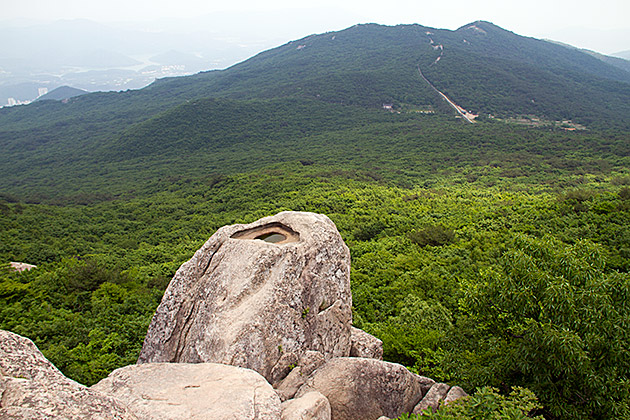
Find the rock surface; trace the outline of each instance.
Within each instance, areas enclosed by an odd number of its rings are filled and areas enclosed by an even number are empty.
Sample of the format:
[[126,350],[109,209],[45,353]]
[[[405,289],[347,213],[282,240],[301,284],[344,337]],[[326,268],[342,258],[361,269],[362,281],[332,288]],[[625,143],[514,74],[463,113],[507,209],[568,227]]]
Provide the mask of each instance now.
[[350,254],[335,226],[326,216],[310,213],[284,212],[247,225],[234,225],[221,228],[177,272],[169,285],[152,321],[138,363],[157,362],[215,362],[250,368],[270,379],[273,368],[285,352],[299,355],[308,350],[320,351],[327,359],[350,354],[351,298],[349,275],[350,271]]
[[167,363],[144,364],[128,366],[116,370],[91,388],[115,397],[126,404],[140,420],[229,420],[233,419],[254,420],[279,420],[281,415],[281,402],[273,389],[262,376],[252,370],[225,365],[211,363],[195,364]]
[[383,341],[360,329],[353,327],[351,329],[351,344],[350,357],[357,357],[370,358],[382,360],[383,355]]
[[423,384],[418,375],[414,375],[401,365],[372,359],[360,358],[336,358],[329,361],[323,366],[316,370],[296,394],[298,398],[314,390],[324,395],[329,401],[333,420],[375,420],[382,416],[394,418],[405,412],[411,412],[422,397]]
[[464,397],[467,397],[468,395],[461,387],[457,386],[452,386],[449,390],[447,394],[444,399],[444,403],[446,404]]
[[432,379],[427,377],[413,374],[415,375],[417,380],[421,385],[422,392],[423,396],[427,396],[426,395],[432,386],[437,383]]
[[20,272],[24,271],[28,271],[32,269],[37,268],[37,266],[21,262],[10,262],[10,268],[15,271]]
[[269,383],[274,386],[284,379],[298,364],[300,359],[295,353],[283,353],[279,360],[274,366],[271,371],[268,379]]
[[276,387],[276,391],[283,402],[294,397],[298,390],[306,381],[313,372],[325,363],[325,358],[321,353],[313,351],[307,351],[299,360],[297,365]]
[[315,391],[313,392],[309,392],[298,398],[287,401],[282,404],[282,420],[331,420],[331,407],[326,397],[320,393]]
[[416,406],[413,410],[413,414],[421,414],[425,409],[431,408],[434,412],[438,409],[440,402],[447,396],[450,386],[446,384],[442,383],[435,383],[429,390],[424,397]]
[[125,406],[113,398],[89,389],[67,378],[43,356],[31,340],[7,331],[0,331],[0,418],[4,420],[15,419],[33,420],[46,419],[75,420],[83,419],[106,420],[131,420],[136,418]]

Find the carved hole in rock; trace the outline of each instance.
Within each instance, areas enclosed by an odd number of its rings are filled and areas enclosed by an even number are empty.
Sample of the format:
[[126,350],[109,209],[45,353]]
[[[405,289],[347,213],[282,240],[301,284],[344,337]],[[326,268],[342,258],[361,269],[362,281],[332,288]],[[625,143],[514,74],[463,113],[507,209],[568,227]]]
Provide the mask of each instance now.
[[237,232],[230,237],[234,239],[238,239],[261,240],[270,243],[277,244],[281,244],[299,241],[299,234],[287,226],[279,222],[275,222],[261,226]]

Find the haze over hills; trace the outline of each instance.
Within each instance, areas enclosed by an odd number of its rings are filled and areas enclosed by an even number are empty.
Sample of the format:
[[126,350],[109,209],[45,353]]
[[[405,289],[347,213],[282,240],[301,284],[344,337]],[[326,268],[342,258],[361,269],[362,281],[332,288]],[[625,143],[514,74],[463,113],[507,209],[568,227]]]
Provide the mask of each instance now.
[[89,93],[86,91],[66,86],[61,86],[43,95],[36,99],[37,101],[50,100],[62,101],[74,97]]
[[[115,91],[141,88],[161,77],[191,74],[202,70],[227,67],[256,53],[261,50],[260,40],[243,39],[191,28],[185,36],[172,29],[158,31],[148,28],[99,23],[87,20],[63,20],[44,24],[34,22],[30,24],[5,22],[0,25],[0,37],[12,41],[5,44],[0,54],[0,105],[6,105],[9,97],[19,101],[30,101],[37,97],[38,88],[52,89],[65,85],[92,91]],[[173,62],[173,53],[166,64],[151,58],[174,51],[186,60]],[[267,41],[266,47],[274,44]]]
[[[5,153],[2,158],[2,187],[21,190],[42,182],[42,173],[76,174],[72,188],[80,188],[84,179],[93,179],[84,172],[101,173],[107,162],[117,162],[109,174],[120,174],[119,169],[126,166],[127,176],[138,171],[140,161],[153,163],[154,167],[180,161],[184,154],[192,153],[200,166],[213,169],[237,167],[238,152],[231,154],[234,161],[219,163],[217,151],[232,150],[235,142],[246,148],[255,148],[268,141],[296,141],[296,135],[306,137],[389,122],[398,123],[427,115],[454,121],[457,114],[438,91],[459,107],[479,116],[478,121],[526,117],[538,121],[570,121],[568,127],[628,130],[630,126],[630,73],[583,52],[537,39],[523,37],[481,20],[452,31],[414,25],[384,26],[373,24],[359,25],[340,31],[310,36],[264,52],[225,70],[208,71],[191,76],[162,79],[139,91],[82,95],[65,104],[46,102],[0,111],[0,140]],[[300,157],[298,152],[286,157],[276,152],[273,159],[247,162],[248,167]],[[265,124],[260,121],[277,119],[278,111],[287,114],[285,122]],[[383,104],[391,104],[397,115],[382,110]],[[300,150],[300,144],[291,143],[296,150]],[[46,180],[50,189],[54,178]],[[348,121],[336,127],[335,121]]]
[[152,21],[113,22],[105,23],[82,19],[69,19],[47,22],[30,20],[0,20],[0,38],[10,40],[0,52],[0,106],[6,105],[10,97],[20,102],[33,100],[37,97],[39,88],[53,89],[59,86],[66,85],[91,91],[116,91],[142,88],[158,78],[191,74],[204,70],[225,68],[264,50],[280,44],[295,36],[315,31],[313,22],[324,19],[333,28],[343,28],[342,18],[316,12],[307,15],[302,13],[289,19],[276,11],[253,11],[229,12],[225,11],[183,19],[171,18]]
[[624,51],[612,54],[612,56],[628,60],[630,60],[630,50],[626,51]]
[[[136,363],[152,314],[175,272],[220,226],[245,223],[286,210],[324,213],[334,222],[351,252],[352,323],[382,340],[384,359],[411,367],[419,374],[460,386],[475,396],[467,401],[483,412],[502,400],[516,416],[542,415],[549,420],[630,418],[627,352],[630,342],[625,326],[630,325],[630,73],[587,52],[516,34],[481,20],[452,31],[413,25],[386,26],[368,24],[306,37],[272,48],[227,69],[162,79],[141,90],[86,94],[67,100],[44,100],[0,110],[0,259],[38,266],[21,274],[0,268],[0,327],[32,338],[46,356],[69,377],[84,384],[94,384],[118,367]],[[328,303],[294,307],[296,318],[308,320],[327,312]],[[167,62],[178,53],[155,58]],[[278,268],[265,265],[263,274]]]

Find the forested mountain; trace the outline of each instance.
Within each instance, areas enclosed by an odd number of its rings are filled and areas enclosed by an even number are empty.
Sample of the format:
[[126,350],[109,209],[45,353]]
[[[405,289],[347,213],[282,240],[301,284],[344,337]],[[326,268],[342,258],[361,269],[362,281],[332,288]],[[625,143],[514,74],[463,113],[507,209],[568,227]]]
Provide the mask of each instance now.
[[[420,76],[418,69],[422,70],[429,81],[459,105],[483,116],[505,117],[527,115],[550,120],[572,120],[589,128],[626,128],[630,119],[630,74],[582,52],[543,41],[519,36],[486,22],[477,22],[453,31],[432,29],[417,25],[383,26],[372,24],[355,26],[342,31],[310,36],[265,52],[223,71],[212,71],[187,77],[160,80],[143,90],[84,95],[65,103],[45,103],[0,110],[0,144],[5,152],[1,156],[0,186],[16,192],[34,186],[48,170],[75,178],[65,189],[81,186],[87,171],[100,171],[113,152],[118,162],[134,158],[148,148],[152,157],[165,148],[173,151],[176,143],[182,152],[208,155],[208,150],[224,149],[232,141],[224,130],[226,140],[219,144],[200,135],[199,122],[225,127],[235,123],[231,130],[246,130],[242,119],[261,118],[270,108],[277,111],[264,117],[272,123],[284,124],[277,112],[285,101],[289,115],[299,108],[299,115],[313,115],[332,120],[343,114],[356,117],[360,113],[365,124],[387,118],[373,113],[385,103],[393,104],[395,110],[435,111],[448,116],[453,112],[442,99]],[[189,133],[179,124],[178,138],[158,135],[169,118],[196,123]],[[233,100],[217,107],[192,106],[188,102],[202,98],[221,98]],[[334,127],[313,121],[315,131],[327,131]],[[251,144],[256,136],[244,135],[237,142]],[[191,142],[186,141],[190,134],[196,139]]]
[[[494,400],[496,392],[518,398],[525,386],[538,396],[541,406],[530,401],[511,408],[510,419],[542,414],[547,419],[630,418],[628,346],[630,276],[630,73],[579,50],[517,35],[484,21],[450,31],[414,25],[359,25],[337,32],[310,36],[264,52],[229,69],[158,81],[143,90],[87,94],[64,101],[44,101],[0,110],[0,260],[33,263],[38,268],[18,274],[0,266],[0,327],[33,339],[51,361],[72,378],[89,385],[137,358],[147,326],[171,276],[220,226],[247,222],[285,210],[324,212],[335,222],[352,255],[353,323],[383,340],[385,358],[474,393],[476,388],[493,386],[476,394]],[[439,92],[461,107],[479,114],[475,124],[465,123]],[[492,408],[472,398],[472,409]]]
[[607,63],[626,71],[630,72],[630,60],[612,56],[607,56],[596,52],[587,50],[582,50],[587,53]]
[[58,101],[82,95],[88,93],[87,91],[80,89],[73,88],[68,86],[61,86],[43,95],[37,99],[37,101],[50,100],[54,100]]
[[[277,112],[293,113],[294,124],[303,125],[298,131],[312,133],[338,129],[332,124],[319,125],[321,118],[332,121],[345,114],[351,120],[361,114],[362,125],[406,117],[382,116],[383,103],[393,104],[394,110],[406,112],[436,112],[448,117],[456,114],[420,76],[419,68],[431,83],[459,105],[482,116],[513,117],[522,115],[549,120],[571,120],[592,129],[628,128],[630,118],[630,74],[582,52],[543,41],[519,36],[486,22],[477,22],[453,31],[433,29],[417,25],[382,26],[374,24],[359,25],[337,32],[310,36],[262,53],[226,70],[201,73],[193,76],[159,80],[143,90],[83,95],[64,103],[45,102],[0,110],[0,145],[5,152],[0,159],[0,186],[13,192],[38,191],[54,185],[69,190],[85,187],[91,173],[102,173],[113,155],[119,165],[138,168],[132,160],[149,149],[143,160],[158,159],[158,152],[169,148],[171,157],[181,158],[177,151],[192,153],[203,163],[203,157],[210,159],[235,141],[224,131],[225,140],[219,144],[207,135],[216,128],[201,132],[198,124],[223,126],[234,124],[230,129],[250,132],[238,138],[238,143],[256,147],[256,130],[285,123]],[[270,123],[255,129],[242,120],[264,118]],[[190,134],[168,118],[195,123]],[[203,98],[224,99],[221,106],[207,106],[213,102]],[[164,125],[171,127],[168,136],[159,136]],[[304,124],[304,115],[311,115],[312,125]],[[175,126],[180,127],[177,139],[171,136]],[[124,176],[134,176],[134,169],[129,169]],[[61,172],[65,182],[57,180]],[[118,172],[114,167],[108,173]]]

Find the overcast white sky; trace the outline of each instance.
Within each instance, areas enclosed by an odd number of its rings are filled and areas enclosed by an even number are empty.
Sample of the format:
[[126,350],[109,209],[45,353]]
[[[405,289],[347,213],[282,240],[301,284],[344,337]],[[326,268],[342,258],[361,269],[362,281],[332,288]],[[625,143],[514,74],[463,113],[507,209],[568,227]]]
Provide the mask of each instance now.
[[[443,2],[418,0],[321,0],[304,2],[296,0],[234,0],[230,1],[184,0],[0,0],[2,19],[26,18],[51,20],[84,18],[104,22],[132,21],[180,18],[195,18],[220,12],[273,12],[281,15],[286,24],[272,29],[290,41],[312,33],[341,29],[357,23],[375,22],[384,24],[415,23],[438,28],[454,29],[476,20],[487,20],[521,35],[552,39],[605,53],[612,53],[630,49],[630,0],[532,0],[515,2],[508,0],[448,0]],[[233,24],[236,29],[240,25],[236,19]]]

